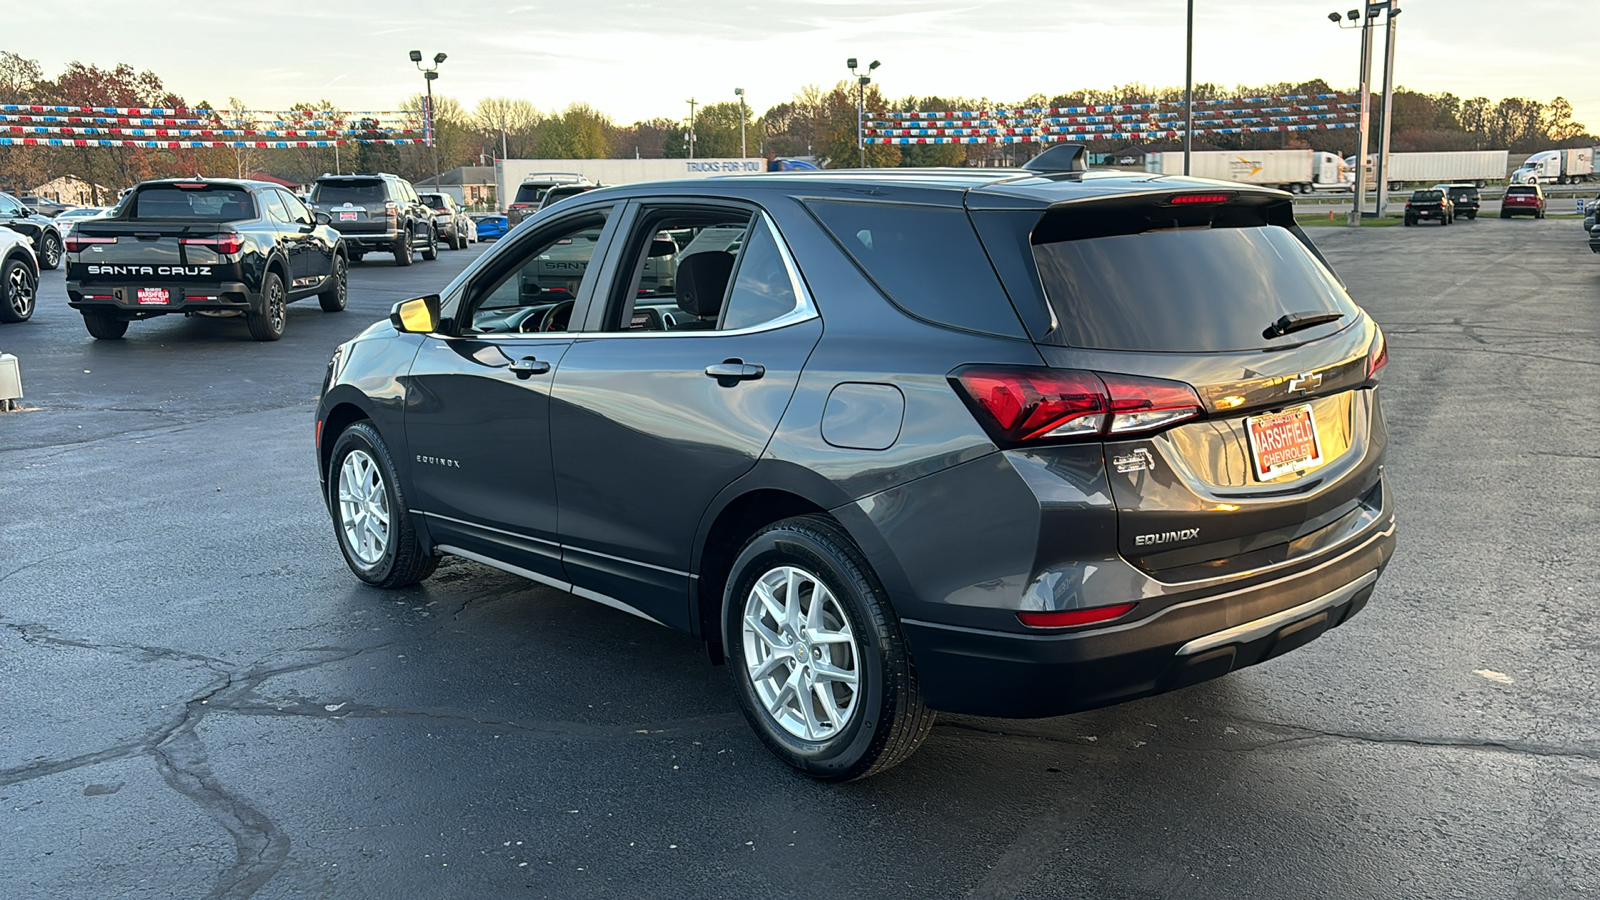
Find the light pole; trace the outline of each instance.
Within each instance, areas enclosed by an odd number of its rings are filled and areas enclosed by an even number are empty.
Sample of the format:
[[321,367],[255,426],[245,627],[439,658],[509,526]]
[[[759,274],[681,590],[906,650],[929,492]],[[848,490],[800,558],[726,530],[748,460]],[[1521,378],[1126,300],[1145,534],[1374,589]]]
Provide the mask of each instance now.
[[864,116],[864,88],[871,83],[871,72],[882,64],[876,60],[872,61],[864,74],[857,74],[858,62],[857,58],[849,58],[846,63],[853,76],[856,76],[858,89],[857,122],[859,161],[859,166],[865,169]]
[[1353,204],[1348,222],[1350,226],[1360,226],[1365,200],[1367,151],[1369,143],[1371,26],[1376,15],[1388,6],[1388,0],[1373,2],[1368,1],[1364,18],[1361,10],[1353,9],[1346,12],[1346,18],[1354,25],[1345,25],[1337,12],[1330,13],[1327,18],[1341,28],[1358,28],[1361,32],[1360,70],[1358,79],[1360,96],[1358,127],[1359,135],[1353,186]]
[[688,158],[693,160],[694,156],[695,132],[694,134],[695,116],[697,102],[695,98],[691,97],[687,101],[690,107],[690,112],[688,128]]
[[1187,176],[1191,173],[1192,139],[1193,123],[1193,99],[1192,80],[1194,13],[1194,0],[1188,0],[1187,7],[1186,49],[1185,100],[1185,123],[1183,147],[1183,174]]
[[747,158],[746,143],[746,109],[744,91],[743,87],[736,87],[734,91],[739,100],[741,117],[740,122],[741,148],[741,159]]
[[434,192],[440,191],[440,171],[437,147],[438,140],[437,123],[432,92],[432,82],[438,78],[437,68],[448,58],[444,52],[436,53],[433,58],[433,65],[430,69],[423,66],[421,52],[413,49],[409,54],[409,58],[423,74],[427,90],[427,106],[425,114],[425,126],[429,129],[431,136],[430,146],[435,170]]
[[1401,12],[1397,5],[1398,0],[1388,0],[1384,5],[1387,11],[1385,42],[1385,60],[1383,78],[1382,128],[1376,169],[1377,215],[1381,218],[1385,215],[1388,198],[1387,171],[1389,167],[1392,104],[1394,83],[1393,74],[1396,33],[1396,18]]

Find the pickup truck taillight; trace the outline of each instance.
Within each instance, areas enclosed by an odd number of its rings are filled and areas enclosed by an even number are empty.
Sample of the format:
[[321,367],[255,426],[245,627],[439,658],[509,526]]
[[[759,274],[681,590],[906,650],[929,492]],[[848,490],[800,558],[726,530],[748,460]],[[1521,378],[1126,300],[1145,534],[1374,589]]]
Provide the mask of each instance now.
[[225,255],[239,252],[243,248],[244,238],[242,234],[233,233],[220,235],[215,237],[195,238],[182,238],[179,243],[186,245],[209,247],[218,253]]
[[74,234],[69,234],[62,239],[65,252],[74,253],[83,252],[89,245],[98,244],[113,244],[117,242],[117,237],[102,237],[82,236]]

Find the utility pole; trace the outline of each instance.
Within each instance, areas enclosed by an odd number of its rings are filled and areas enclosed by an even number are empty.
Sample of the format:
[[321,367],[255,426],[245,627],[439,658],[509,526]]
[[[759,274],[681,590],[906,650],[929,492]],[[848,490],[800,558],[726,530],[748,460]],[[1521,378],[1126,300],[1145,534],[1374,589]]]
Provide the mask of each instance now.
[[743,87],[737,87],[734,92],[739,98],[741,115],[740,122],[741,148],[741,159],[747,158],[746,139],[746,109],[744,91]]
[[695,132],[694,134],[695,114],[697,103],[696,99],[692,97],[687,101],[690,107],[690,113],[688,131],[688,158],[693,160],[694,156]]
[[1401,11],[1397,6],[1398,0],[1387,0],[1385,6],[1387,10],[1385,44],[1385,59],[1383,77],[1382,127],[1376,171],[1377,215],[1381,218],[1385,215],[1388,198],[1387,174],[1389,167],[1390,141],[1392,129],[1391,123],[1394,79],[1393,74],[1396,37],[1396,18]]
[[1187,176],[1191,173],[1192,139],[1193,125],[1193,94],[1192,83],[1194,15],[1194,0],[1188,0],[1187,7],[1185,91],[1185,124],[1183,144],[1183,174]]
[[1366,16],[1360,18],[1361,41],[1359,86],[1360,96],[1358,128],[1359,133],[1353,189],[1353,204],[1348,222],[1349,226],[1360,226],[1366,197],[1366,170],[1369,141],[1370,113],[1370,60],[1372,40],[1371,30],[1373,5],[1369,3]]

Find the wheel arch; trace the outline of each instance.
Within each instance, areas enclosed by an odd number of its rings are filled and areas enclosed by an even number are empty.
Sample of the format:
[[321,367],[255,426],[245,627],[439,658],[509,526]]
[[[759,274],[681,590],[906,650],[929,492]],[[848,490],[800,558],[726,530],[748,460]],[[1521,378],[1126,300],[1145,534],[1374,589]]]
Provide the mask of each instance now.
[[318,435],[318,473],[325,484],[329,474],[328,470],[334,445],[342,432],[357,421],[373,419],[363,400],[363,394],[351,387],[342,385],[334,387],[324,399],[322,406],[326,411],[321,414]]

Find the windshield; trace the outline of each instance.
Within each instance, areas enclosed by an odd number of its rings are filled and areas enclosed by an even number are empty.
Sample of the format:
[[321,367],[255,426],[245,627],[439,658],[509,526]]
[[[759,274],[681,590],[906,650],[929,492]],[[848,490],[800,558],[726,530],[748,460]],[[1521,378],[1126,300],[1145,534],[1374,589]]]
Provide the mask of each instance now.
[[373,203],[380,203],[386,200],[384,185],[381,179],[353,180],[320,181],[313,187],[312,196],[313,202],[329,204],[352,203],[356,204]]
[[134,219],[166,218],[202,219],[212,221],[231,221],[255,218],[254,206],[248,191],[237,187],[207,185],[179,185],[167,184],[148,186],[137,191],[132,215]]
[[[1106,350],[1208,352],[1263,349],[1299,343],[1331,334],[1353,321],[1360,313],[1333,275],[1290,230],[1277,226],[1172,229],[1038,244],[1033,251],[1046,296],[1057,315],[1060,339],[1069,346]],[[1339,320],[1279,337],[1265,338],[1263,331],[1284,315],[1344,314]]]

